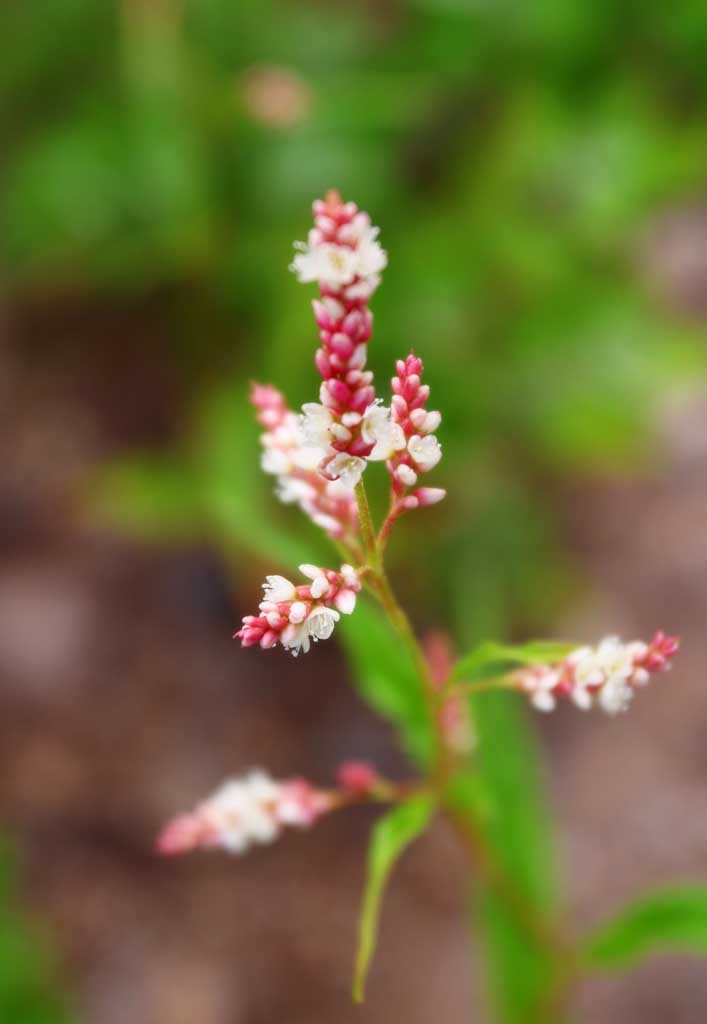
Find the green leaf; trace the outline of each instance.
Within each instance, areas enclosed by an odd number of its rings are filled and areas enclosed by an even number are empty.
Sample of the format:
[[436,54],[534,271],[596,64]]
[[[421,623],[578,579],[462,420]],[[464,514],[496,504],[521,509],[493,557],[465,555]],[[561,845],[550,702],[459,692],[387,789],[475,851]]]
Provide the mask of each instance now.
[[585,944],[585,954],[590,966],[599,969],[620,968],[653,951],[660,952],[665,947],[707,955],[707,886],[689,886],[655,892],[623,911],[618,917],[594,931]]
[[395,808],[378,821],[374,827],[368,853],[367,878],[359,925],[359,937],[353,989],[354,1000],[363,1002],[367,974],[376,943],[383,891],[394,865],[407,846],[425,830],[434,810],[434,802],[430,796],[421,795],[413,798]]
[[355,613],[340,622],[336,633],[342,640],[352,668],[352,682],[364,699],[378,712],[394,724],[400,732],[404,748],[420,763],[424,764],[429,760],[433,747],[433,732],[422,687],[413,661],[407,649],[401,645],[398,635],[385,617],[369,598],[364,596],[357,603]]
[[187,465],[171,460],[147,456],[139,456],[113,463],[97,480],[89,500],[92,511],[103,521],[151,539],[183,538],[192,535],[199,524],[201,511],[195,480]]
[[[525,710],[513,696],[503,693],[493,693],[475,699],[472,703],[479,740],[478,759],[490,809],[485,827],[496,856],[532,911],[540,916],[547,916],[553,909],[553,869],[547,815],[542,796],[539,761],[534,739],[525,719]],[[479,916],[484,928],[493,989],[504,1020],[515,1023],[525,1021],[549,982],[554,967],[549,954],[512,911],[498,892],[486,887],[481,892]],[[469,787],[479,785],[471,778]]]
[[505,664],[542,664],[560,661],[579,645],[553,641],[532,641],[521,645],[504,645],[491,642],[482,644],[474,650],[461,658],[455,667],[453,675],[455,679],[463,679],[470,681],[492,674]]

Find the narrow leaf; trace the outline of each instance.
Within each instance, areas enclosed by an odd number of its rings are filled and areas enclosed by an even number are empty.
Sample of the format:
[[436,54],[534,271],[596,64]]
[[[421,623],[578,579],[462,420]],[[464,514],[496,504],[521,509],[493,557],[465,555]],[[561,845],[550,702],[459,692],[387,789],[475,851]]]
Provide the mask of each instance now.
[[367,597],[362,597],[357,604],[355,614],[339,623],[337,635],[342,640],[353,669],[352,682],[365,700],[379,713],[395,724],[401,735],[403,747],[420,763],[428,762],[433,744],[433,733],[425,699],[415,666],[406,648],[402,647],[394,628]]
[[665,947],[707,955],[707,886],[690,886],[655,892],[625,910],[615,919],[597,929],[589,938],[585,945],[586,957],[591,966],[600,969],[620,968],[653,951],[658,952]]
[[532,641],[521,645],[505,645],[494,643],[484,643],[460,659],[456,665],[453,674],[455,679],[474,680],[496,672],[505,665],[522,664],[540,664],[558,662],[579,645],[553,641]]
[[386,884],[393,866],[407,846],[426,829],[434,809],[434,802],[430,796],[418,796],[396,807],[377,822],[373,830],[368,853],[367,878],[360,918],[358,946],[352,997],[358,1002],[363,1002],[367,974],[376,943],[382,896]]

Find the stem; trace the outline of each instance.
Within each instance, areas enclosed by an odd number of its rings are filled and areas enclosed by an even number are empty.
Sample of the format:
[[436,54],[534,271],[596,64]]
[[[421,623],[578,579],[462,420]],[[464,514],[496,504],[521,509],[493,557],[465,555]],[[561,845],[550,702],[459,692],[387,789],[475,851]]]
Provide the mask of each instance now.
[[[504,867],[478,820],[467,809],[461,810],[448,798],[447,791],[453,766],[440,726],[440,708],[450,695],[488,691],[509,684],[500,677],[439,689],[435,686],[427,660],[407,615],[398,602],[385,572],[382,554],[390,513],[377,540],[375,534],[364,484],[362,480],[355,488],[362,534],[367,557],[362,577],[382,607],[408,649],[415,663],[427,704],[434,731],[435,744],[430,781],[472,865],[479,873],[488,887],[494,890],[521,927],[532,940],[547,951],[557,966],[557,977],[543,995],[542,1006],[551,1014],[566,991],[569,979],[567,973],[561,976],[560,965],[572,956],[572,952],[548,916],[537,910]],[[553,1018],[549,1016],[541,1024],[547,1024]]]
[[382,569],[380,556],[376,540],[375,531],[364,483],[362,479],[355,487],[355,493],[364,548],[367,561],[371,568]]

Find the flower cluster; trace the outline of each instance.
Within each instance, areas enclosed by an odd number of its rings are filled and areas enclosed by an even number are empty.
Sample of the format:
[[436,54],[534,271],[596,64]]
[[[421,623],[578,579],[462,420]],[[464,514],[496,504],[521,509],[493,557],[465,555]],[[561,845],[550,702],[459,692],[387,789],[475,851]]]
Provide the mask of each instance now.
[[307,445],[298,415],[288,409],[284,396],[275,387],[255,384],[251,390],[251,401],[257,411],[258,420],[265,429],[261,439],[264,450],[261,463],[263,470],[277,478],[277,494],[282,502],[297,504],[308,517],[335,539],[349,541],[355,537],[358,527],[357,507],[352,491],[339,481],[327,480],[318,471],[321,455],[321,449]]
[[303,563],[299,570],[312,582],[297,586],[284,577],[270,574],[263,585],[264,597],[259,606],[259,615],[244,616],[242,627],[235,635],[244,647],[259,645],[264,650],[279,643],[296,656],[301,651],[308,652],[311,640],[329,639],[341,614],[349,614],[353,612],[361,585],[357,572],[349,565],[342,565],[339,573]]
[[166,825],[157,839],[157,851],[164,855],[176,855],[198,848],[221,848],[231,853],[244,853],[251,845],[271,843],[286,826],[305,828],[331,808],[331,800],[328,794],[315,788],[303,778],[277,782],[263,771],[253,771],[244,777],[227,780],[209,797],[189,813],[180,815]]
[[410,494],[409,489],[415,487],[419,476],[433,469],[441,459],[442,450],[435,433],[441,422],[440,411],[430,411],[425,408],[430,392],[429,386],[421,382],[423,362],[411,353],[405,360],[398,360],[396,366],[397,374],[391,381],[393,395],[390,413],[391,430],[395,436],[386,455],[388,470],[391,476],[393,501],[386,526],[388,530],[398,516],[408,510],[437,503],[445,497],[446,491],[441,488],[419,487]]
[[314,360],[322,378],[319,403],[308,403],[303,408],[302,427],[306,443],[321,450],[320,469],[330,479],[340,479],[347,487],[354,487],[366,466],[365,460],[374,448],[375,440],[368,436],[364,421],[366,411],[374,404],[375,396],[372,372],[365,370],[368,341],[372,332],[372,316],[367,303],[380,281],[380,273],[386,265],[387,257],[377,240],[378,229],[372,226],[368,214],[359,211],[355,203],[344,203],[337,191],[313,203],[314,225],[306,243],[295,243],[299,250],[291,266],[301,282],[318,282],[321,295],[313,304],[321,345]]
[[512,681],[521,689],[530,694],[531,701],[536,708],[543,711],[553,711],[558,697],[569,697],[580,709],[589,709],[595,702],[608,714],[613,715],[626,710],[631,702],[635,688],[647,684],[651,673],[669,669],[671,659],[678,649],[678,639],[658,631],[649,644],[639,641],[624,644],[616,637],[607,637],[595,647],[581,647],[572,652],[561,662],[555,665],[536,665],[523,668],[513,674]]

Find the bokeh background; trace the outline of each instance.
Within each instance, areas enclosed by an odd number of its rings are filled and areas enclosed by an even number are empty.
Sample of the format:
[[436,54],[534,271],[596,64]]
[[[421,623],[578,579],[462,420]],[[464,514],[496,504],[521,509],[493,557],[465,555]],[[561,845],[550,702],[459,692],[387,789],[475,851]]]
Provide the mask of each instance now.
[[[663,625],[685,639],[678,665],[617,721],[566,710],[537,717],[569,906],[581,927],[657,882],[703,877],[707,860],[706,621],[707,613],[707,7],[701,2],[542,0],[338,0],[33,0],[0,8],[0,114],[3,132],[0,207],[0,537],[3,571],[0,583],[0,1020],[9,1024],[274,1024],[489,1019],[474,943],[468,936],[464,864],[441,824],[404,858],[386,899],[380,949],[364,1010],[351,1007],[348,992],[366,839],[374,815],[360,809],[241,861],[215,855],[162,864],[150,850],[159,823],[212,789],[222,777],[255,764],[327,782],[341,759],[362,755],[401,777],[409,768],[390,729],[352,693],[344,657],[333,641],[300,660],[241,651],[229,639],[235,623],[251,608],[264,571],[290,568],[267,560],[268,546],[321,558],[322,538],[290,509],[277,508],[259,471],[257,435],[246,400],[249,379],[273,380],[295,404],[313,398],[315,341],[307,291],[287,273],[293,239],[306,237],[311,199],[333,186],[371,212],[391,261],[373,305],[377,324],[369,361],[381,382],[410,347],[426,360],[446,455],[433,480],[450,488],[447,502],[403,522],[391,546],[392,571],[420,629],[451,629],[460,644],[482,637],[646,635]],[[673,958],[582,988],[576,1020],[690,1024],[707,1019],[707,978],[697,962]]]

